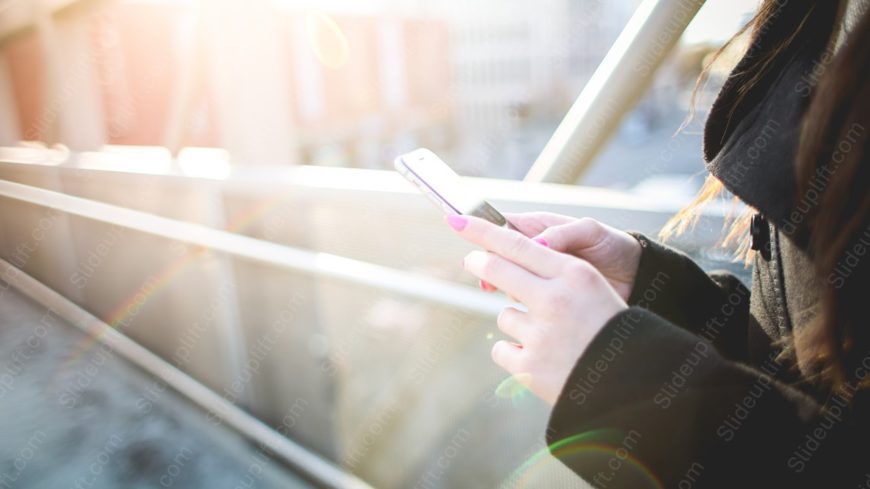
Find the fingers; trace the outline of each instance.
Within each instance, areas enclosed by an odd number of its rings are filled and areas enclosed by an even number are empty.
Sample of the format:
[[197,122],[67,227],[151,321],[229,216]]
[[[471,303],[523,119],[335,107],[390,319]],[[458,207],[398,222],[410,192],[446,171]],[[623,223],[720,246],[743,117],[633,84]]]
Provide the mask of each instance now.
[[524,338],[528,332],[531,326],[527,321],[526,314],[512,307],[507,307],[499,315],[497,319],[497,326],[502,332],[523,344],[525,343]]
[[590,218],[583,218],[572,222],[550,227],[536,237],[542,239],[553,249],[562,252],[580,252],[584,250],[592,249],[604,242],[607,236],[607,230],[604,225]]
[[[483,280],[478,280],[479,288],[485,292],[489,293],[493,293],[498,291],[497,287]],[[509,294],[508,295],[509,299],[514,302],[521,302],[517,298]]]
[[502,368],[511,373],[518,373],[523,350],[520,346],[501,339],[493,345],[491,352],[491,356],[494,362]]
[[515,228],[527,237],[533,237],[538,235],[548,228],[554,226],[565,224],[574,221],[576,218],[547,212],[530,212],[528,213],[505,213],[504,216]]
[[496,254],[477,250],[470,253],[464,258],[464,266],[466,270],[489,284],[498,288],[527,305],[531,303],[537,304],[542,300],[540,296],[545,287],[544,280],[540,277],[520,266]]
[[[482,219],[470,216],[450,216],[446,219],[451,226],[461,237],[517,264],[540,277],[549,278],[556,276],[564,265],[566,257],[546,248],[515,231],[500,227]],[[489,282],[505,290],[501,285],[494,281]],[[487,277],[478,275],[479,278],[489,281]]]

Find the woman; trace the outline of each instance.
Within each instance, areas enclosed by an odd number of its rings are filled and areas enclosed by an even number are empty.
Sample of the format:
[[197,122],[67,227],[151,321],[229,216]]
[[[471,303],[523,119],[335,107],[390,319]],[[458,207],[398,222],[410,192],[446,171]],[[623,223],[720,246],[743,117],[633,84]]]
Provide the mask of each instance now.
[[609,446],[611,451],[589,450],[560,459],[587,481],[601,487],[870,487],[870,320],[863,307],[870,295],[870,167],[866,131],[870,109],[870,16],[864,14],[868,1],[765,0],[752,25],[750,48],[728,78],[710,113],[704,136],[704,153],[711,175],[694,207],[678,216],[683,228],[701,203],[724,187],[754,209],[750,232],[755,253],[752,292],[729,274],[707,275],[686,256],[637,234],[628,234],[593,221],[546,214],[520,214],[507,217],[522,234],[470,217],[451,217],[447,221],[460,236],[488,250],[471,252],[463,262],[466,270],[524,303],[529,312],[508,308],[498,317],[498,327],[519,343],[500,341],[493,346],[492,359],[553,406],[547,437],[555,456],[579,451],[562,449],[569,445]]

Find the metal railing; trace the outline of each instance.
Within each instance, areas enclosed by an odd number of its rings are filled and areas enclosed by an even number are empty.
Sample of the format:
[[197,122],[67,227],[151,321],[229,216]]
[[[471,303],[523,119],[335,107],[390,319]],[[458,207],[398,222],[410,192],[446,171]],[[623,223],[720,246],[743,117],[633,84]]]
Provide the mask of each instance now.
[[86,218],[217,251],[273,267],[342,280],[356,285],[437,303],[485,316],[494,316],[510,302],[461,285],[327,253],[317,252],[285,246],[195,224],[178,221],[150,214],[12,182],[0,180],[0,196]]
[[[0,197],[37,206],[109,225],[117,226],[262,264],[273,269],[280,269],[334,279],[367,289],[432,302],[474,314],[492,317],[509,304],[507,300],[489,295],[466,286],[345,257],[281,245],[196,224],[172,219],[13,182],[0,180]],[[102,321],[59,293],[24,273],[5,260],[0,259],[0,276],[24,293],[116,351],[125,358],[158,378],[314,481],[327,487],[356,488],[370,487],[362,480],[347,473],[326,460],[278,433],[256,418]],[[231,333],[227,338],[240,338],[244,332]],[[238,369],[230,377],[239,378]],[[237,322],[229,327],[241,327]],[[39,170],[51,167],[34,167]]]

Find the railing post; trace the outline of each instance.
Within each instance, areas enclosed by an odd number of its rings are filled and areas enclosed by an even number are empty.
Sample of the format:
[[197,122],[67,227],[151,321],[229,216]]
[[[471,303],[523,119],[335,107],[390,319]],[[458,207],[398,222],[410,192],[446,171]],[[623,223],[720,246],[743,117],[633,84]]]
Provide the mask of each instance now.
[[11,146],[16,144],[21,138],[16,101],[13,91],[12,83],[5,54],[0,51],[0,98],[3,102],[0,106],[0,145],[4,145]]
[[53,10],[48,6],[48,2],[41,1],[35,4],[36,26],[43,50],[46,70],[45,102],[42,108],[42,119],[41,136],[49,143],[62,142],[73,150],[98,150],[106,141],[106,129],[103,109],[93,56],[91,50],[89,26],[84,16],[55,21]]
[[526,182],[575,183],[619,126],[625,114],[630,110],[652,82],[655,71],[666,57],[703,4],[705,0],[644,0],[632,17],[580,94],[525,177]]

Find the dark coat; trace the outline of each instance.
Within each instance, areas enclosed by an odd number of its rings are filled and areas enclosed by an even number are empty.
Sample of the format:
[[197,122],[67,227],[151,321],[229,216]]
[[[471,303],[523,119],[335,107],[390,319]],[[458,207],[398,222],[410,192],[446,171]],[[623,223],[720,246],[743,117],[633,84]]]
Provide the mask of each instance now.
[[791,333],[807,324],[817,313],[820,287],[803,246],[789,237],[789,212],[795,201],[793,162],[800,121],[809,100],[803,85],[826,49],[824,28],[832,23],[833,8],[821,7],[812,18],[816,35],[796,42],[782,61],[735,107],[737,88],[743,85],[751,59],[793,31],[797,18],[790,2],[765,24],[748,52],[729,77],[711,111],[705,134],[705,155],[710,171],[724,182],[727,188],[767,217],[756,221],[755,237],[762,241],[754,266],[752,292],[730,274],[706,274],[686,255],[637,235],[643,250],[629,309],[610,320],[575,365],[552,412],[546,438],[553,454],[587,481],[599,487],[870,487],[870,398],[859,391],[851,405],[810,381],[796,364]]

